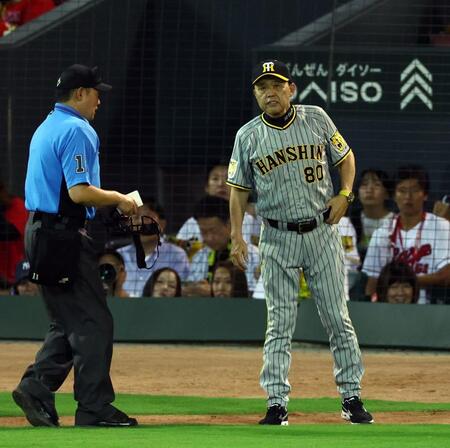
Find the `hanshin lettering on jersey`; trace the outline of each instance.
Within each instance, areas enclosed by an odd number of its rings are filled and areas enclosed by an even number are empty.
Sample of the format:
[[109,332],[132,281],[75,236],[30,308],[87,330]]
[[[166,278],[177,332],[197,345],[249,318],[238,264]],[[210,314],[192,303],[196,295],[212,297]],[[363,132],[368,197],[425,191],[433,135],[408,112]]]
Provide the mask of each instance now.
[[300,160],[315,160],[322,161],[323,157],[323,153],[325,150],[325,146],[321,144],[320,145],[313,144],[309,145],[305,145],[289,146],[283,149],[278,150],[254,162],[262,175],[265,175],[275,168],[288,163]]

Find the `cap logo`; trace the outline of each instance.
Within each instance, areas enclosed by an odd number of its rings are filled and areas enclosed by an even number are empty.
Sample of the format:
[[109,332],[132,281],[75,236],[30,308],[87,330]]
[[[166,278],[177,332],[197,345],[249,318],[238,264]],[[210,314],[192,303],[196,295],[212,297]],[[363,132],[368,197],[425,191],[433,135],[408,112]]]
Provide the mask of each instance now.
[[55,86],[59,87],[61,83],[61,78],[58,78],[57,83],[57,85]]
[[267,62],[263,64],[263,73],[270,72],[274,72],[274,63],[272,62]]

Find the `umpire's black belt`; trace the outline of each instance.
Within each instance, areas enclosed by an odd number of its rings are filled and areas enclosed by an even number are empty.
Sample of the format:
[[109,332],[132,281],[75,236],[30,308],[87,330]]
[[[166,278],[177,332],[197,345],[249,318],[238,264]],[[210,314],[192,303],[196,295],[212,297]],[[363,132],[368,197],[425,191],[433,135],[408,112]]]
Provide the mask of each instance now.
[[85,219],[79,217],[63,216],[59,214],[53,214],[39,211],[35,211],[33,214],[33,223],[41,221],[43,226],[48,228],[71,229],[77,229],[84,228],[86,224]]
[[265,220],[270,226],[281,230],[285,230],[294,231],[300,234],[308,233],[318,227],[321,222],[325,222],[328,218],[330,214],[330,208],[326,209],[319,217],[301,221],[297,222],[290,222],[286,223],[279,221],[271,219],[266,218]]

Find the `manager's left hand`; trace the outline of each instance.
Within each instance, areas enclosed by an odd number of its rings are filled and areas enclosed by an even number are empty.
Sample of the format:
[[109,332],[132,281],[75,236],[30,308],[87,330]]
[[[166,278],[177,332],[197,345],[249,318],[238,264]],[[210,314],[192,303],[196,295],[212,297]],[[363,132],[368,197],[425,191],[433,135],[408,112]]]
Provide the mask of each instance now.
[[347,210],[348,206],[348,202],[346,197],[342,195],[336,195],[328,201],[327,206],[331,208],[330,215],[326,222],[326,223],[331,224],[338,224],[340,220],[345,214]]

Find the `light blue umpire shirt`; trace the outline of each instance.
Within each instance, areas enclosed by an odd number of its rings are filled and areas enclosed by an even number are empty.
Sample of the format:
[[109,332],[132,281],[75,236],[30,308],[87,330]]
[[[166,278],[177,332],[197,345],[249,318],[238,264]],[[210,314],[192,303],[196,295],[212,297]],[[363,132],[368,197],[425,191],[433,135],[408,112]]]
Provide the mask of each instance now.
[[[25,185],[25,206],[30,211],[38,211],[71,216],[74,209],[77,216],[80,208],[69,200],[68,190],[75,185],[84,183],[100,188],[99,145],[99,139],[97,133],[87,120],[73,108],[61,103],[56,103],[54,109],[36,130],[31,141]],[[96,208],[88,205],[85,209],[85,219],[94,219]]]

